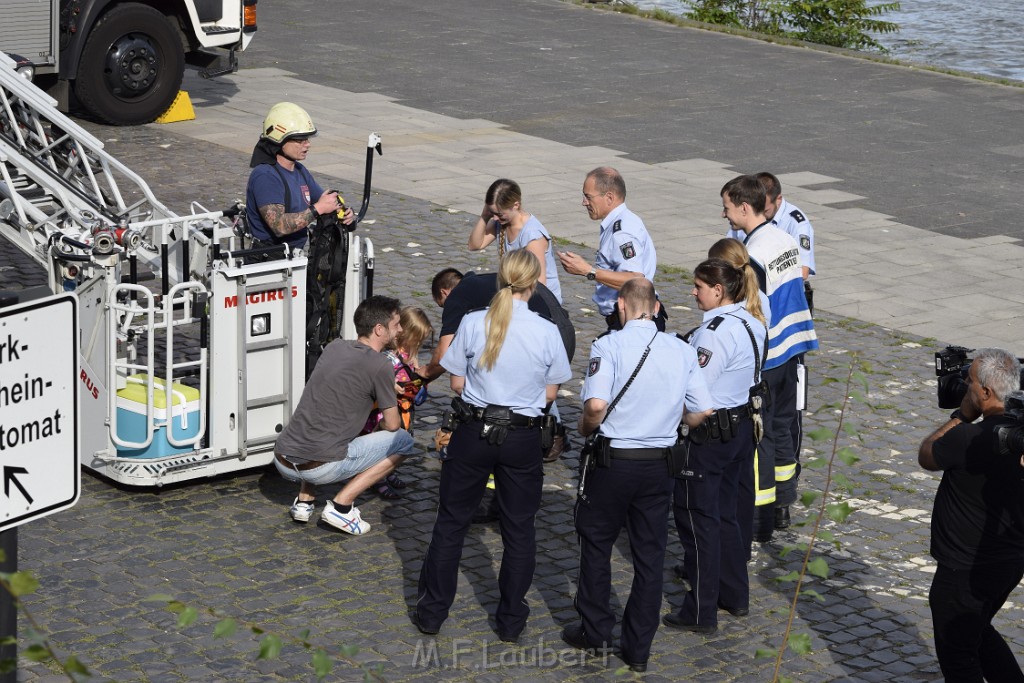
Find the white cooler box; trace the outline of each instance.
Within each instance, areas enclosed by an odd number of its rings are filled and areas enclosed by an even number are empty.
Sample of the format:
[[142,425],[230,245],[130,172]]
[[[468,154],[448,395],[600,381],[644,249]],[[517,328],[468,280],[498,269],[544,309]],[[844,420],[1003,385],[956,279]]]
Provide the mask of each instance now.
[[[150,379],[145,373],[128,377],[128,386],[117,391],[117,435],[121,440],[139,443],[144,442],[149,428],[146,418],[147,389]],[[154,380],[154,426],[156,426],[151,443],[145,448],[118,447],[118,457],[157,458],[192,452],[193,448],[189,446],[178,447],[171,444],[167,437],[168,414],[164,384],[159,380]],[[198,436],[200,423],[200,393],[197,389],[175,382],[172,387],[171,427],[173,438],[180,441],[193,439]]]

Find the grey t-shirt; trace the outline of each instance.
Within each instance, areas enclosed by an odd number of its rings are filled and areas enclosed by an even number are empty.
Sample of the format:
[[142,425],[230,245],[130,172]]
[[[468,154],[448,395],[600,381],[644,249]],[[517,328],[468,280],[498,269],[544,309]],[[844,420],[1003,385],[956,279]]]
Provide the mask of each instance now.
[[359,341],[335,340],[327,346],[305,388],[294,415],[277,439],[276,452],[293,460],[338,461],[346,459],[348,444],[359,435],[375,402],[380,410],[397,406],[393,367],[386,357]]

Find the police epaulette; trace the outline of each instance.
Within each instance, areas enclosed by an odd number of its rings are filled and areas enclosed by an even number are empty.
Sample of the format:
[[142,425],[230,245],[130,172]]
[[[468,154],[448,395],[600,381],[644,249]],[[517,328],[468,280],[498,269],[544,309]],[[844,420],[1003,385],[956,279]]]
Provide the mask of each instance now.
[[612,229],[613,233],[617,232],[621,230],[621,219],[617,219],[612,225]]
[[720,324],[724,321],[724,316],[717,316],[708,324],[707,328],[708,330],[715,331]]
[[794,210],[790,212],[790,216],[798,223],[804,222],[806,219],[804,215],[798,210],[794,209]]
[[488,306],[482,306],[484,307],[480,307],[468,310],[466,313],[467,314],[480,311],[485,311],[490,307]]

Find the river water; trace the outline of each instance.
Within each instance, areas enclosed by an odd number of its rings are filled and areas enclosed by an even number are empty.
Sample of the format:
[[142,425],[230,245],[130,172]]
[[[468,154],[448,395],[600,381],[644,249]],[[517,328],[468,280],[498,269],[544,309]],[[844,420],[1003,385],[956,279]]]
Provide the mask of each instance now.
[[[1024,82],[1024,2],[1020,0],[900,0],[901,10],[885,14],[882,19],[898,23],[900,32],[873,36],[890,51],[890,56],[903,60]],[[633,0],[637,6],[646,9],[657,8],[684,15],[690,6],[684,0]]]

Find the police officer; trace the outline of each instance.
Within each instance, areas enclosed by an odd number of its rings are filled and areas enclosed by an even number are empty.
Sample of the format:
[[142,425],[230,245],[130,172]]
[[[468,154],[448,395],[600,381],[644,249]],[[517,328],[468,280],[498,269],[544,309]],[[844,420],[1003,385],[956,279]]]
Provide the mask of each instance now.
[[693,296],[704,315],[702,324],[689,337],[717,410],[699,427],[689,434],[684,472],[676,479],[674,491],[674,518],[684,551],[684,564],[691,587],[679,611],[665,616],[663,622],[670,627],[709,635],[717,630],[717,610],[721,608],[736,616],[745,616],[749,609],[749,583],[747,571],[754,506],[753,464],[755,439],[750,391],[758,376],[767,341],[767,329],[763,317],[746,310],[747,282],[744,272],[723,259],[708,259],[695,268]]
[[770,388],[771,404],[764,418],[764,437],[759,446],[759,457],[771,458],[775,464],[776,504],[758,507],[754,525],[754,539],[760,542],[771,541],[774,528],[783,528],[789,525],[789,505],[796,500],[800,468],[797,448],[800,417],[798,407],[798,367],[803,354],[819,347],[803,286],[798,247],[792,237],[770,223],[765,216],[766,196],[764,186],[755,176],[745,175],[730,180],[721,190],[723,214],[732,228],[744,232],[744,240],[761,289],[769,299],[771,311],[770,339],[767,359],[764,366],[764,377]]
[[623,615],[621,657],[633,671],[645,672],[654,634],[658,626],[672,480],[667,459],[671,447],[677,442],[677,430],[683,417],[692,426],[698,425],[713,407],[693,349],[676,337],[658,331],[652,319],[656,304],[653,284],[643,277],[626,281],[618,292],[618,310],[623,328],[594,342],[582,395],[585,405],[578,430],[584,435],[601,432],[594,447],[597,467],[584,469],[582,491],[576,512],[576,526],[580,542],[580,564],[575,605],[582,621],[563,630],[562,637],[567,644],[585,650],[609,647],[616,619],[610,607],[611,576],[609,556],[624,524],[629,535],[634,572],[631,592]]
[[[272,107],[265,118],[260,139],[254,149],[250,164],[252,169],[246,190],[246,219],[256,247],[286,243],[293,249],[303,248],[307,241],[307,229],[316,225],[318,215],[336,211],[341,207],[336,190],[324,191],[301,162],[305,160],[310,148],[311,140],[318,132],[306,111],[297,105],[289,102],[279,102]],[[350,226],[355,219],[352,209],[346,209],[342,222]]]
[[[622,176],[612,167],[599,167],[588,173],[583,186],[583,204],[592,220],[600,221],[600,242],[593,267],[580,255],[567,251],[557,253],[563,269],[570,274],[584,276],[595,284],[595,292],[592,298],[606,321],[609,330],[621,329],[620,317],[616,310],[617,292],[627,280],[643,276],[653,282],[657,265],[657,258],[654,244],[642,220],[625,205],[626,189]],[[655,321],[659,330],[664,332],[666,316],[663,307],[659,306]]]
[[528,309],[527,304],[540,276],[540,263],[534,255],[522,249],[507,253],[499,267],[498,289],[488,309],[467,313],[441,363],[451,374],[451,387],[459,396],[453,400],[453,409],[460,418],[442,462],[438,510],[433,532],[420,574],[414,622],[423,634],[436,634],[445,620],[456,593],[458,569],[464,540],[472,517],[483,496],[488,476],[493,472],[499,491],[500,528],[504,547],[499,580],[500,599],[495,615],[498,636],[506,642],[516,642],[525,625],[529,609],[524,597],[531,584],[536,560],[534,520],[540,504],[543,476],[540,425],[543,408],[555,398],[558,386],[572,375],[557,327]]

